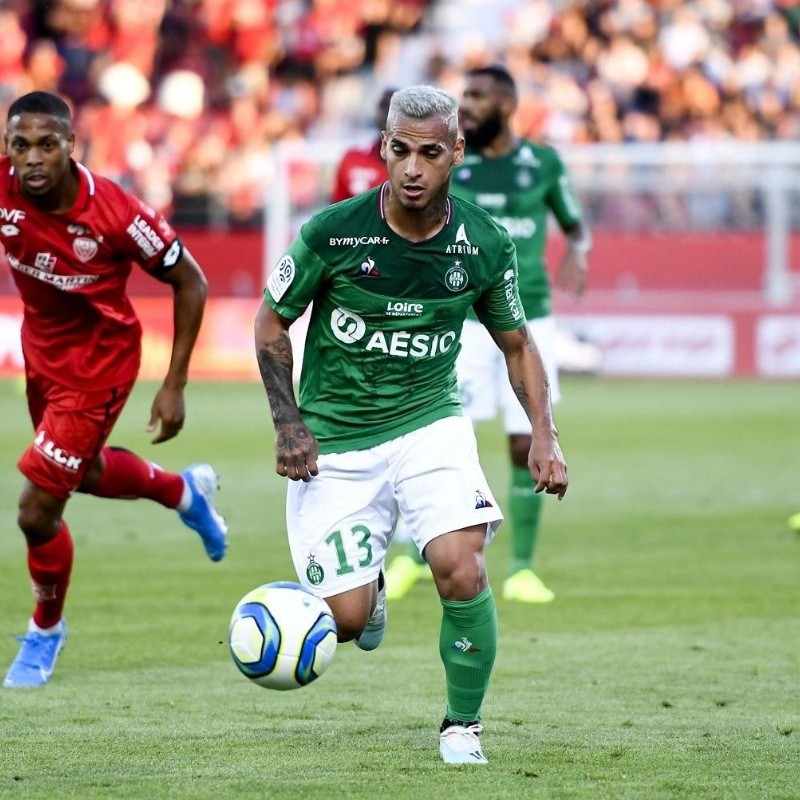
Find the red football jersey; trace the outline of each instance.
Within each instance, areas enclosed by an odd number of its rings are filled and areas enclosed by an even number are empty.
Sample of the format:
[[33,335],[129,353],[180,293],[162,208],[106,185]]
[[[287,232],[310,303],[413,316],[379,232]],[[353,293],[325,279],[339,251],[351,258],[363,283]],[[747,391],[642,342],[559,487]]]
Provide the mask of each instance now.
[[44,213],[31,204],[22,192],[9,158],[0,158],[0,239],[23,303],[22,348],[27,365],[69,388],[104,389],[132,380],[139,370],[142,328],[126,293],[126,284],[135,261],[149,273],[170,268],[179,260],[183,250],[175,232],[163,217],[111,181],[94,174],[79,163],[71,164],[79,179],[79,190],[73,208],[62,214]]
[[338,202],[364,192],[386,181],[388,176],[386,164],[380,156],[380,143],[378,142],[367,148],[354,148],[347,151],[340,162],[337,170],[332,197],[332,202]]

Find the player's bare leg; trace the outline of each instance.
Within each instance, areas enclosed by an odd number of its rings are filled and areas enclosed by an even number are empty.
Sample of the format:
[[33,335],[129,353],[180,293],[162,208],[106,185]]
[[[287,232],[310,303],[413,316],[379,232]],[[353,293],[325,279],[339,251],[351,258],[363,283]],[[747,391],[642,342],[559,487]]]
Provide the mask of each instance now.
[[378,647],[383,638],[386,625],[385,594],[385,580],[381,571],[377,579],[368,584],[325,598],[332,611],[336,620],[338,641],[343,642],[354,640],[359,649],[370,651]]

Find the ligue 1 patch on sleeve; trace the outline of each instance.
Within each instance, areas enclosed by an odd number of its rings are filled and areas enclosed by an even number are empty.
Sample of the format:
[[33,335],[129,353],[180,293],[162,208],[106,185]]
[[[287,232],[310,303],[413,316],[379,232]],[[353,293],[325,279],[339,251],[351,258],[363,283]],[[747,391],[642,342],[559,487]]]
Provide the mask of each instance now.
[[295,276],[295,263],[289,254],[283,256],[270,274],[267,281],[267,287],[271,295],[275,302],[279,302],[293,281]]

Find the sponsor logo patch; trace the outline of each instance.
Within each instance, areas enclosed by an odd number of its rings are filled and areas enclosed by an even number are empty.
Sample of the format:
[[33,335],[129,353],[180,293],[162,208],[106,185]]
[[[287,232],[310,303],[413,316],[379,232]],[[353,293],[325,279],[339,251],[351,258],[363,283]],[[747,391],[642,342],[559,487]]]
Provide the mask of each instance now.
[[48,437],[45,431],[41,430],[37,434],[34,441],[34,446],[37,451],[46,458],[64,469],[71,472],[76,472],[81,466],[83,459],[72,455],[56,445],[54,441]]
[[389,301],[385,312],[386,316],[395,317],[418,317],[424,312],[424,305],[420,303],[401,301]]
[[340,341],[344,343],[349,344],[359,341],[366,334],[366,325],[363,319],[354,313],[341,308],[335,308],[331,315],[331,329],[335,337]]
[[17,223],[25,219],[26,215],[24,211],[17,209],[8,209],[0,207],[0,221],[6,222]]
[[359,268],[359,274],[368,277],[380,277],[380,273],[375,266],[375,262],[373,258],[368,256],[361,264]]
[[57,261],[56,257],[47,252],[39,252],[35,257],[34,264],[36,268],[48,273],[53,273]]
[[267,288],[275,302],[279,302],[292,283],[295,277],[295,264],[291,256],[286,253],[281,259],[269,275],[267,282]]
[[465,652],[471,652],[469,653],[481,652],[481,649],[477,647],[466,637],[462,637],[462,638],[454,642],[451,648]]
[[329,245],[333,247],[356,247],[360,245],[386,245],[390,242],[388,237],[374,236],[351,236],[347,237],[329,237]]
[[24,264],[15,257],[7,253],[6,257],[9,264],[12,268],[31,277],[51,285],[60,290],[65,291],[71,291],[95,282],[99,279],[99,275],[55,275],[45,270]]
[[137,214],[126,230],[128,234],[138,246],[145,257],[151,258],[163,250],[165,245],[161,238],[141,215]]
[[475,495],[475,509],[488,508],[493,507],[491,503],[483,492],[479,490],[476,490]]

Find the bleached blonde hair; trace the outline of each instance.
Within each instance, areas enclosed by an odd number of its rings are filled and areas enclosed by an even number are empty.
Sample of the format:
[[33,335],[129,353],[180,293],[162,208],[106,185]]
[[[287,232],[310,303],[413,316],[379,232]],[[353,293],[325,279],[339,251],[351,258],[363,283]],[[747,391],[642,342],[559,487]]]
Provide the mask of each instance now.
[[391,129],[394,119],[399,116],[419,120],[424,120],[434,117],[439,117],[443,119],[453,140],[458,137],[458,101],[453,95],[441,89],[428,85],[418,85],[396,91],[392,96],[387,117],[387,130]]

